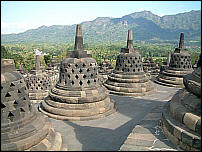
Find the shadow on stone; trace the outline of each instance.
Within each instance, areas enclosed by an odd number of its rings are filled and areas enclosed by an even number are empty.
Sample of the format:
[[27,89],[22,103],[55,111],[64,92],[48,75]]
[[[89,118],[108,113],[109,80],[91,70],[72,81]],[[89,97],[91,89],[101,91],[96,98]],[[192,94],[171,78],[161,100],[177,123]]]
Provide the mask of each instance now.
[[[116,128],[115,129],[111,129],[108,127],[104,128],[102,127],[84,126],[79,125],[77,122],[63,121],[67,124],[73,127],[75,132],[76,138],[82,145],[82,150],[84,151],[89,150],[93,150],[97,151],[99,150],[103,151],[107,150],[108,151],[112,150],[114,151],[118,151],[128,136],[136,125],[139,124],[142,119],[148,113],[155,107],[162,102],[160,101],[139,99],[135,99],[132,97],[127,97],[113,96],[112,94],[111,98],[115,100],[118,110],[117,112],[105,118],[103,118],[99,120],[91,120],[94,121],[102,121],[106,124],[107,123],[112,123],[112,125],[115,121],[114,119],[120,119],[120,124],[116,125],[115,123]],[[120,125],[122,121],[118,115],[119,115],[122,114],[127,117],[132,118],[131,119],[121,125]],[[119,120],[118,121],[119,124]]]

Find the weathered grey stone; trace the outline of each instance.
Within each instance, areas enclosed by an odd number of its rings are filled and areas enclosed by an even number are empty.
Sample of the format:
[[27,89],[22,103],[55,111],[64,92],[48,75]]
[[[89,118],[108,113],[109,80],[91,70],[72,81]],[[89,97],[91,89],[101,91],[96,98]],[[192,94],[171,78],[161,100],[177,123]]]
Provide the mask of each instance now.
[[1,150],[12,151],[17,151],[30,150],[34,146],[36,150],[60,150],[62,141],[61,136],[58,141],[59,145],[55,148],[51,147],[43,147],[39,146],[41,142],[45,139],[49,141],[50,145],[55,144],[48,139],[54,140],[47,137],[51,129],[55,135],[55,133],[52,127],[50,120],[43,116],[39,113],[33,108],[28,95],[28,91],[24,80],[21,74],[16,71],[13,60],[11,59],[1,59],[1,68],[3,72],[1,72],[1,138]]
[[67,57],[62,60],[60,67],[59,79],[55,86],[49,91],[49,96],[44,99],[39,106],[39,110],[47,115],[56,119],[68,120],[72,121],[81,120],[97,119],[98,118],[103,117],[115,111],[114,103],[110,99],[109,94],[107,90],[101,83],[98,76],[98,67],[96,61],[91,56],[88,52],[83,50],[83,40],[82,36],[81,25],[77,25],[75,43],[75,51],[67,51]]
[[[182,149],[187,150],[201,150],[201,92],[200,94],[201,88],[201,66],[202,65],[198,64],[199,66],[190,74],[185,75],[183,79],[183,81],[185,88],[179,90],[173,97],[166,105],[163,112],[162,119],[163,130],[165,134],[173,143],[177,143]],[[183,35],[181,39],[180,49],[183,48]],[[201,60],[201,56],[200,54],[200,58]]]
[[155,82],[159,84],[168,86],[173,87],[182,88],[184,87],[183,82],[183,76],[187,74],[192,73],[193,71],[191,63],[191,59],[190,54],[189,54],[187,49],[184,49],[184,33],[181,33],[180,38],[179,47],[175,49],[174,53],[171,54],[170,62],[169,63],[169,67],[165,68],[162,70],[161,71],[155,81]]
[[[119,95],[134,96],[141,96],[154,93],[156,89],[143,70],[143,68],[141,56],[136,48],[133,48],[132,31],[133,30],[129,30],[128,33],[127,48],[123,48],[121,49],[121,53],[117,56],[116,65],[115,69],[113,71],[109,76],[108,74],[108,79],[104,84],[104,85],[110,92],[111,93]],[[127,85],[127,84],[131,84],[132,85]],[[135,88],[133,87],[136,86]]]

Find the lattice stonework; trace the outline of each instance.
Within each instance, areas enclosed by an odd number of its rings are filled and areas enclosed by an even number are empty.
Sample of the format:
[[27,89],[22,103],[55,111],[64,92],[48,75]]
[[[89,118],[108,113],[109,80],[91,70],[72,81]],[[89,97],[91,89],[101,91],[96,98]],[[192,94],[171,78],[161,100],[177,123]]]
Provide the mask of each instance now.
[[[180,147],[185,150],[192,151],[200,151],[201,149],[201,65],[198,64],[197,68],[190,74],[188,74],[183,77],[183,81],[185,88],[180,89],[164,107],[161,120],[162,128],[164,133],[167,137],[167,138]],[[200,57],[199,62],[201,62],[201,56]]]
[[183,76],[187,74],[192,73],[193,69],[192,68],[191,59],[190,55],[186,49],[184,49],[184,35],[185,34],[181,33],[180,38],[179,47],[175,49],[174,53],[171,54],[169,65],[166,69],[160,72],[155,81],[156,83],[167,86],[180,88],[184,87],[183,82]]
[[134,96],[141,96],[154,93],[156,90],[154,86],[147,76],[146,75],[143,70],[142,60],[141,56],[136,48],[133,48],[133,43],[132,30],[129,30],[128,35],[127,48],[123,48],[122,47],[121,52],[117,57],[115,70],[112,73],[108,75],[108,79],[104,84],[105,86],[110,92],[111,93],[119,95]]
[[115,112],[114,102],[110,98],[106,88],[102,86],[98,76],[98,66],[96,62],[88,52],[83,50],[83,41],[81,29],[81,25],[77,25],[76,37],[75,42],[75,51],[68,51],[67,56],[61,63],[60,68],[59,80],[49,93],[49,96],[42,101],[39,107],[39,110],[49,116],[56,119],[69,120],[75,121],[78,120],[84,120],[95,119],[106,116],[114,112]]
[[[39,151],[56,150],[60,150],[61,146],[62,139],[60,134],[54,132],[54,129],[52,128],[50,120],[49,120],[40,114],[33,108],[28,95],[28,90],[24,81],[23,77],[20,73],[16,71],[13,59],[1,59],[1,151],[13,151],[34,150]],[[49,145],[45,145],[43,144],[45,140],[49,142]],[[53,144],[58,140],[56,145]],[[53,136],[49,137],[51,133]]]

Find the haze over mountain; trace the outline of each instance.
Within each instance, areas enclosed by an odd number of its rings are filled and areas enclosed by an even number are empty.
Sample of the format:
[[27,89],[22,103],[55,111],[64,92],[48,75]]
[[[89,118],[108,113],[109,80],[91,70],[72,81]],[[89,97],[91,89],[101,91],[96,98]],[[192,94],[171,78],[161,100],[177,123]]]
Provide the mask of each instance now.
[[[110,43],[119,42],[125,42],[127,37],[127,31],[132,28],[135,41],[140,40],[148,41],[151,40],[179,40],[180,33],[184,32],[185,36],[185,40],[201,41],[201,10],[194,10],[189,12],[181,13],[174,15],[166,15],[161,17],[156,15],[149,11],[136,12],[119,18],[99,17],[92,21],[81,22],[83,31],[84,43],[97,43],[112,42]],[[53,25],[48,27],[46,26],[42,26],[36,29],[31,29],[26,31],[22,33],[14,34],[1,34],[1,43],[15,43],[38,42],[58,42],[56,43],[65,42],[74,42],[75,32],[76,28],[76,24],[72,25]]]

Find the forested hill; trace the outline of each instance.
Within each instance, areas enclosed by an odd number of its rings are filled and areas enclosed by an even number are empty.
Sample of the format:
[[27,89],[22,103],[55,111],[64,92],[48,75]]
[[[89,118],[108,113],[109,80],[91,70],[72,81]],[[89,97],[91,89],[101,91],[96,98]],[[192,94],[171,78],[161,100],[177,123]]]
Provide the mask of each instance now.
[[[89,43],[112,42],[110,43],[121,42],[125,43],[127,36],[127,31],[132,28],[133,32],[134,40],[142,40],[146,41],[151,40],[179,40],[180,33],[183,32],[185,33],[185,40],[201,41],[201,10],[197,10],[178,14],[174,15],[168,15],[160,17],[161,16],[156,15],[149,11],[136,12],[119,18],[99,17],[92,21],[81,22],[83,32],[84,42]],[[75,24],[73,25],[55,25],[47,27],[48,26],[42,26],[36,29],[28,30],[22,33],[16,34],[1,34],[1,43],[14,43],[37,42],[58,42],[56,43],[65,42],[74,42],[76,26]],[[63,19],[68,20],[68,17]]]

